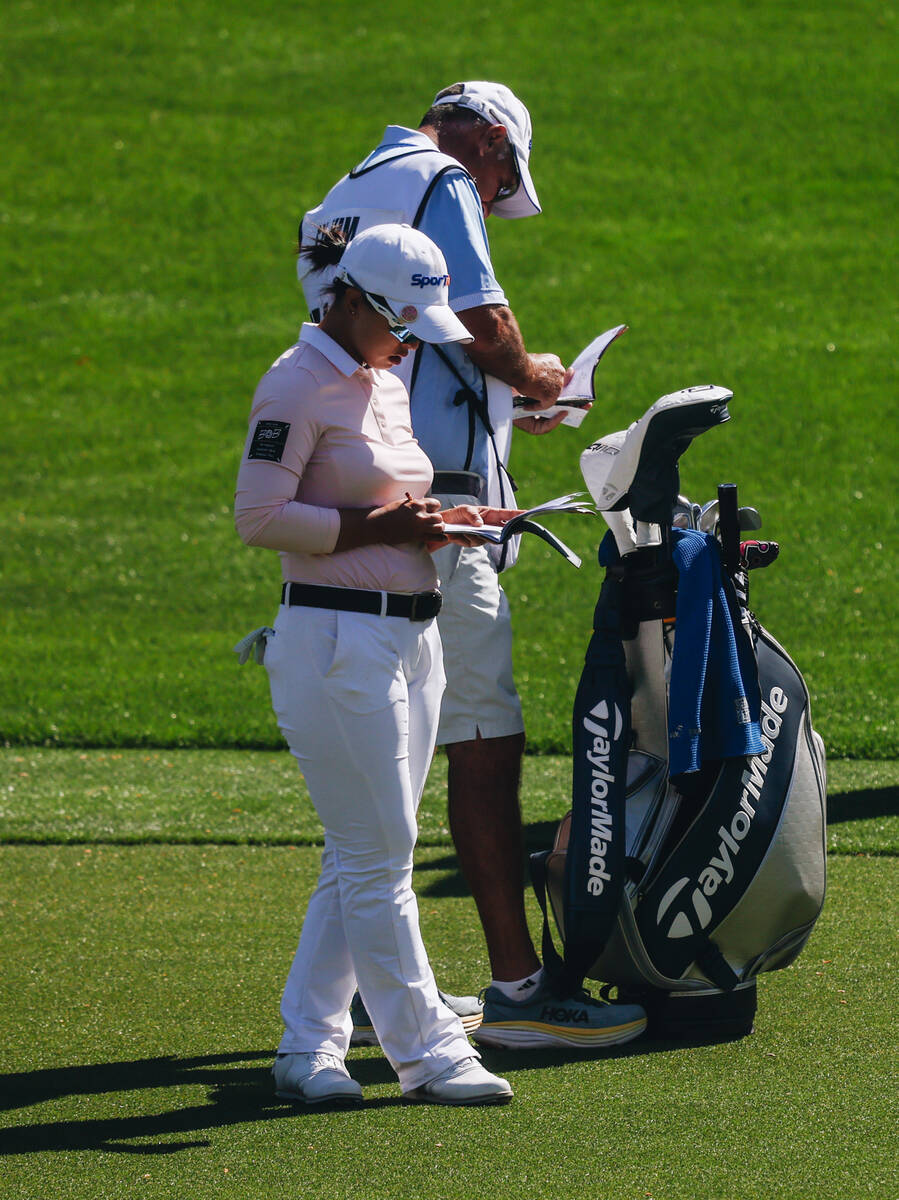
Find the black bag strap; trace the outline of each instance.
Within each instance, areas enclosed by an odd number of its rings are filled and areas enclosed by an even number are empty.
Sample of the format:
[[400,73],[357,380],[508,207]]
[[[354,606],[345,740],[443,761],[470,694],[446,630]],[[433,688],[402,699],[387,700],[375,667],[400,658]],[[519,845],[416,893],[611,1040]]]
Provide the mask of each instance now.
[[740,982],[740,978],[732,969],[718,946],[712,939],[708,938],[696,956],[696,961],[700,968],[710,981],[723,991],[732,991]]
[[573,759],[571,820],[565,870],[564,901],[565,954],[564,969],[566,987],[578,987],[604,948],[616,924],[627,875],[625,813],[627,762],[630,744],[630,690],[620,629],[622,591],[620,567],[608,568],[594,615],[594,632],[589,645],[573,708]]
[[558,953],[553,940],[548,913],[547,888],[547,866],[552,850],[546,851],[531,853],[529,862],[532,884],[536,898],[541,910],[543,919],[541,944],[542,962],[549,978],[554,981],[561,981],[565,973],[563,957]]

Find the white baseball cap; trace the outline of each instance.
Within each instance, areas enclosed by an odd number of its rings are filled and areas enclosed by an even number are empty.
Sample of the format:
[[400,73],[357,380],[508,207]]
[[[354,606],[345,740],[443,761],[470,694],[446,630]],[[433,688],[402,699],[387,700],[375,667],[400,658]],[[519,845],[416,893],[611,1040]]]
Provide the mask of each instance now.
[[430,343],[473,342],[472,335],[449,307],[448,296],[449,275],[443,254],[435,243],[421,232],[406,224],[385,224],[370,227],[355,236],[342,255],[335,277],[361,290],[373,307],[387,319],[395,336],[402,341],[414,338]]
[[495,203],[491,211],[501,217],[512,219],[537,215],[542,211],[530,173],[528,164],[532,141],[532,124],[528,110],[509,88],[501,84],[485,81],[470,81],[461,84],[463,91],[459,94],[440,96],[434,100],[434,105],[456,105],[470,109],[493,125],[498,124],[504,125],[514,154],[521,184],[513,196]]

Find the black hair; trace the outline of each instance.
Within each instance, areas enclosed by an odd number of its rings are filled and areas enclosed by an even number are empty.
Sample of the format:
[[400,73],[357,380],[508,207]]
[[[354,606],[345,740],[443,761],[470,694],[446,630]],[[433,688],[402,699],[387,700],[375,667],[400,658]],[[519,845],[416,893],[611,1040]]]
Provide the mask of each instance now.
[[[460,105],[435,102],[427,111],[419,123],[420,127],[429,126],[438,131],[452,127],[476,126],[490,123],[470,109]],[[449,96],[462,95],[466,86],[462,83],[456,83],[438,93],[434,101],[438,101]]]
[[[326,226],[318,226],[313,242],[300,243],[297,248],[297,255],[310,263],[312,271],[319,272],[328,267],[335,266],[339,263],[350,240],[344,227],[339,221]],[[332,303],[340,300],[349,286],[343,279],[334,279],[323,291],[323,295],[330,296]]]
[[326,226],[317,226],[315,238],[312,242],[300,243],[297,248],[298,256],[307,260],[314,271],[319,271],[339,263],[349,242],[344,225],[339,221]]

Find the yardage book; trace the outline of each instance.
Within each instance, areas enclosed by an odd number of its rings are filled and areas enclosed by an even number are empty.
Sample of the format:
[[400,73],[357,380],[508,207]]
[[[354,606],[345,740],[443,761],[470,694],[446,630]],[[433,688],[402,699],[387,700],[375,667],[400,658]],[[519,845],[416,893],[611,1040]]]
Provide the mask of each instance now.
[[559,513],[572,513],[596,515],[594,508],[582,499],[585,493],[572,493],[548,501],[518,514],[503,525],[490,525],[474,526],[462,524],[446,524],[443,531],[448,534],[462,534],[479,537],[485,541],[500,545],[508,542],[510,538],[523,533],[532,533],[545,541],[575,567],[581,567],[582,560],[554,534],[532,519],[536,515]]
[[535,413],[522,414],[548,418],[561,411],[566,414],[561,424],[579,427],[585,417],[589,406],[595,398],[594,375],[600,360],[607,349],[628,327],[623,324],[606,331],[593,340],[577,357],[571,365],[573,376],[563,389],[556,403],[548,408]]

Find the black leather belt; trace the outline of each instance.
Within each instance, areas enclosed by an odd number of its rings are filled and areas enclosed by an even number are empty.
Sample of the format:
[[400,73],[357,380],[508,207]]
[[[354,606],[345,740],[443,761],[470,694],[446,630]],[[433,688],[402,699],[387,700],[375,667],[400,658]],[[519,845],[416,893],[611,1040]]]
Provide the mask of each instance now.
[[478,473],[467,471],[435,471],[430,494],[456,494],[476,497],[481,495],[484,487],[484,480]]
[[442,594],[437,590],[410,594],[305,584],[293,582],[282,585],[281,603],[285,605],[326,608],[385,616],[403,617],[413,621],[424,621],[436,617],[442,605]]

